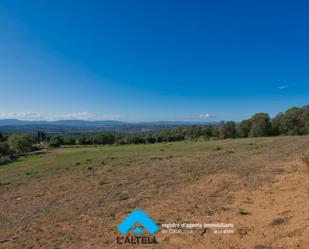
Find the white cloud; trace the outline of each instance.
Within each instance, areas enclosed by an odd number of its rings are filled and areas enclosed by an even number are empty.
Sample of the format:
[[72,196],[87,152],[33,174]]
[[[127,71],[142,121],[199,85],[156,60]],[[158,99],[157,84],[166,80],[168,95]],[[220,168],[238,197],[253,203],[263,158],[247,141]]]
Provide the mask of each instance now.
[[282,90],[296,85],[297,84],[288,84],[284,85],[278,86],[278,89]]
[[33,121],[38,120],[46,120],[50,121],[61,120],[86,120],[90,121],[101,120],[119,120],[121,117],[118,115],[98,115],[85,112],[70,113],[57,115],[43,115],[38,113],[30,112],[10,112],[6,113],[0,113],[0,119],[16,119]]
[[57,116],[54,116],[54,119],[57,120],[65,119],[74,120],[87,120],[91,121],[98,120],[118,120],[121,118],[120,115],[99,115],[93,114],[86,112],[78,112],[76,113],[70,113]]
[[156,121],[156,120],[171,121],[191,121],[189,122],[198,121],[204,121],[214,117],[214,116],[208,113],[204,113],[206,114],[190,115],[170,115],[162,117],[152,117],[151,120]]
[[106,120],[112,120],[133,122],[146,121],[156,121],[160,120],[167,121],[204,121],[214,117],[214,116],[208,113],[201,114],[195,115],[183,115],[177,116],[173,115],[161,116],[125,116],[114,114],[110,114],[106,115],[102,114],[94,114],[87,112],[80,112],[60,114],[43,114],[32,112],[11,112],[1,113],[0,111],[0,119],[15,119],[33,121],[42,121],[71,120],[99,121]]
[[44,119],[44,116],[41,115],[37,113],[31,112],[10,112],[8,113],[0,113],[0,119],[13,119],[30,120],[39,120]]
[[208,113],[204,114],[200,114],[199,117],[201,119],[208,119],[212,116]]

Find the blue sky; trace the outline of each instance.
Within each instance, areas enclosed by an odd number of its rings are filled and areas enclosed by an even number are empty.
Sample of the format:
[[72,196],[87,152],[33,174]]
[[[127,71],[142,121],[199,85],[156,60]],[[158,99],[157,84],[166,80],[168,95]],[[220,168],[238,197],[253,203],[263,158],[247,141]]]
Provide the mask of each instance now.
[[138,0],[122,1],[114,0],[106,1],[55,0],[33,1],[0,0],[0,118],[41,119],[115,119],[131,121],[153,120],[241,120],[261,111],[267,112],[272,116],[292,106],[301,106],[309,104],[309,76],[308,72],[309,60],[309,4],[304,1],[206,1],[142,1]]

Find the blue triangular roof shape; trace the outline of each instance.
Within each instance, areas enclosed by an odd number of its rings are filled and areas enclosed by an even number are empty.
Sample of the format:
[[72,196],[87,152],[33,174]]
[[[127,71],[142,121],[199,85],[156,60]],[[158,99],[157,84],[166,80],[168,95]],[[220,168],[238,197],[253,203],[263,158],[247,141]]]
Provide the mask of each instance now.
[[142,234],[143,232],[142,228],[138,227],[137,227],[132,231],[134,235],[135,234]]
[[118,225],[118,229],[122,234],[126,234],[136,223],[140,223],[151,235],[157,231],[158,229],[157,225],[142,211],[140,210],[136,210],[132,212]]

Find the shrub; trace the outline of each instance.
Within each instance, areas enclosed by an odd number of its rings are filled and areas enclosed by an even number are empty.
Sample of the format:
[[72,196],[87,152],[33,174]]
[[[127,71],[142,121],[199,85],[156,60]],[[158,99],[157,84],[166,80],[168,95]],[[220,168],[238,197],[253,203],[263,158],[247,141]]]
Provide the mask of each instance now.
[[53,148],[59,147],[63,144],[64,144],[63,138],[60,136],[55,136],[57,137],[52,137],[49,143],[50,148],[51,147],[55,147]]
[[11,151],[8,143],[6,142],[0,142],[0,156],[5,156],[10,155]]
[[34,144],[35,140],[32,135],[14,134],[8,138],[8,143],[10,147],[11,150],[15,152],[20,153],[30,152],[32,149],[32,145]]
[[156,139],[153,137],[149,137],[146,139],[147,143],[148,143],[152,144],[156,142]]

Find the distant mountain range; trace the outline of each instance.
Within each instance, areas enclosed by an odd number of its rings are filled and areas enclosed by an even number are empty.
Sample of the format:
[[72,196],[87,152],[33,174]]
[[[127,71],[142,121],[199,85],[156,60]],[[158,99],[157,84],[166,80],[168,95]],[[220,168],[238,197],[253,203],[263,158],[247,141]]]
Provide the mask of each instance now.
[[103,131],[131,132],[134,133],[146,133],[157,132],[175,127],[182,126],[190,126],[195,124],[200,125],[204,125],[210,122],[197,122],[175,121],[165,121],[143,122],[136,122],[134,123],[110,120],[100,121],[71,120],[45,121],[30,121],[14,119],[2,119],[0,122],[0,131],[9,133],[14,132],[30,132],[43,131],[47,133],[68,133],[72,134],[77,133],[89,133]]
[[6,126],[25,125],[48,125],[46,124],[55,125],[75,126],[113,126],[115,125],[124,124],[124,122],[106,120],[108,121],[94,121],[74,120],[68,120],[48,121],[30,121],[26,120],[10,119],[4,119],[0,120],[0,126]]

